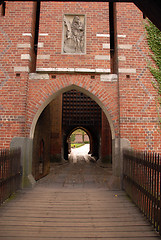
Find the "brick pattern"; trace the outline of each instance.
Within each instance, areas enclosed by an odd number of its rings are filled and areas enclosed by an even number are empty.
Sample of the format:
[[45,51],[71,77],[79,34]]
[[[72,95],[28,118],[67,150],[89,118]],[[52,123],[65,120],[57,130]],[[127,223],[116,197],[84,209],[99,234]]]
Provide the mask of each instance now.
[[[101,7],[99,7],[100,3],[83,3],[71,2],[69,5],[69,2],[51,2],[50,4],[47,2],[42,2],[41,7],[40,29],[40,33],[47,33],[47,36],[39,36],[39,42],[43,44],[42,48],[38,48],[38,56],[50,55],[50,61],[46,59],[38,59],[37,63],[37,67],[46,68],[54,67],[79,68],[110,68],[110,60],[99,60],[95,59],[95,55],[109,55],[109,49],[103,49],[103,43],[109,43],[109,38],[104,37],[100,38],[95,35],[98,33],[104,33],[109,34],[109,18],[108,3],[101,3]],[[62,54],[62,47],[63,25],[63,18],[64,14],[76,14],[85,15],[86,29],[86,54]]]
[[[100,78],[100,74],[95,74],[95,79],[92,79],[90,73],[53,73],[57,76],[53,79],[52,74],[45,74],[31,75],[26,71],[33,71],[35,67],[34,60],[33,42],[34,38],[35,8],[35,3],[27,1],[10,3],[9,0],[6,5],[6,16],[0,16],[0,85],[1,92],[0,99],[0,147],[8,147],[13,136],[30,136],[31,127],[36,114],[42,106],[48,105],[49,99],[53,98],[55,93],[64,92],[72,86],[77,86],[79,90],[85,91],[86,94],[91,96],[107,110],[115,131],[115,137],[119,137],[119,128],[121,138],[125,138],[129,140],[133,148],[144,150],[161,151],[160,135],[157,129],[157,116],[155,102],[156,93],[151,83],[152,77],[147,67],[148,52],[144,29],[144,25],[141,12],[131,3],[117,3],[118,56],[119,62],[119,76],[112,80]],[[42,2],[41,7],[40,28],[38,52],[37,68],[69,68],[110,69],[109,52],[109,22],[108,3],[64,2]],[[84,14],[86,18],[86,54],[74,55],[62,54],[62,38],[63,14]],[[120,127],[119,120],[118,99],[120,104]],[[118,97],[118,85],[119,87],[119,100]]]
[[0,16],[0,92],[1,90],[0,97],[0,148],[9,147],[11,139],[15,136],[25,136],[26,106],[26,90],[27,84],[28,74],[24,72],[20,72],[20,76],[16,76],[16,74],[14,71],[14,67],[29,67],[29,60],[21,60],[21,54],[29,54],[29,48],[18,48],[17,45],[20,44],[30,44],[30,36],[23,36],[23,32],[31,32],[32,13],[33,3],[31,2],[19,2],[13,3],[8,1],[6,4],[6,12],[5,16]]
[[[0,54],[1,56],[1,61],[4,59],[2,58],[6,56],[5,55],[10,47],[11,45],[11,41],[7,33],[0,27],[0,37],[1,41],[0,39],[1,50]],[[0,88],[2,88],[4,84],[8,81],[9,77],[8,73],[5,70],[1,62],[0,65],[0,74],[1,72],[0,77],[1,75],[0,79],[1,77],[0,81],[1,79],[0,84]]]
[[118,20],[118,34],[127,34],[125,39],[118,38],[120,44],[127,43],[132,45],[132,49],[127,50],[129,51],[119,49],[118,54],[126,56],[126,62],[119,61],[119,67],[136,68],[136,74],[129,74],[129,76],[125,74],[119,74],[120,88],[120,125],[121,137],[129,139],[130,142],[133,148],[144,150],[161,151],[160,136],[157,130],[158,129],[156,108],[155,103],[155,99],[156,93],[152,85],[152,80],[153,78],[149,71],[147,64],[147,61],[149,57],[148,47],[144,27],[144,21],[142,17],[142,13],[138,11],[138,10],[134,4],[126,3],[117,3],[118,15],[117,13]]
[[[115,133],[118,137],[118,107],[117,100],[118,102],[117,93],[117,82],[100,82],[100,76],[98,75],[95,76],[95,79],[91,79],[91,74],[71,74],[73,75],[67,74],[57,74],[56,79],[52,79],[52,75],[51,73],[49,80],[39,79],[30,79],[29,86],[28,105],[27,103],[28,109],[28,121],[27,125],[29,126],[28,131],[29,135],[30,128],[34,117],[36,113],[41,106],[45,102],[47,103],[49,96],[51,96],[58,91],[63,92],[67,91],[67,87],[71,86],[75,86],[79,87],[80,91],[82,90],[86,90],[87,95],[89,94],[99,102],[102,102],[109,112],[110,118],[112,119],[115,129]],[[39,88],[36,87],[39,86]]]

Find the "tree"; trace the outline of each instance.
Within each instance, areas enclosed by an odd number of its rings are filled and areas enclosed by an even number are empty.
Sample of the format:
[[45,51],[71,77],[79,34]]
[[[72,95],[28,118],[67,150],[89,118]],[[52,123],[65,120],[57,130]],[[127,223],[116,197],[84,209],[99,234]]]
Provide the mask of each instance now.
[[75,140],[75,134],[72,133],[72,135],[70,137],[72,144]]
[[154,63],[149,65],[150,70],[155,79],[155,80],[153,83],[154,88],[157,90],[158,95],[156,99],[156,103],[159,121],[159,126],[161,130],[161,32],[149,19],[145,25],[145,26],[147,34],[147,39],[150,50],[151,48],[152,53],[150,54]]

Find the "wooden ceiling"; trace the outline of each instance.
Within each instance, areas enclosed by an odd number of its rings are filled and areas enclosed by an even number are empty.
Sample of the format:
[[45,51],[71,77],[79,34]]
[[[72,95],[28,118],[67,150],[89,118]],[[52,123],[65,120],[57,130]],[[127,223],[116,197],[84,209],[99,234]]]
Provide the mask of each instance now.
[[[127,2],[131,2],[135,4],[143,13],[146,16],[161,30],[161,0],[127,0],[93,0],[93,2]],[[90,2],[91,2],[91,0],[84,0],[83,1]],[[0,4],[1,4],[5,1],[0,0]],[[81,1],[82,1],[83,0],[78,0],[76,1]],[[70,1],[75,1],[77,0],[72,0]],[[53,0],[53,1],[57,1],[58,0]],[[69,1],[70,2],[69,0],[65,0],[65,1]],[[41,0],[36,0],[39,1]],[[6,0],[5,2],[7,2]],[[11,0],[10,1],[11,3]],[[17,0],[18,1],[20,0]],[[42,1],[43,3],[43,0]],[[60,1],[62,0],[59,0]]]
[[81,126],[85,127],[89,126],[93,126],[96,130],[97,129],[101,126],[101,113],[102,113],[101,109],[96,102],[91,99],[91,98],[87,96],[82,93],[75,90],[71,90],[71,91],[66,92],[63,94],[62,109],[62,119],[63,127],[66,126],[75,126],[73,127]]
[[133,1],[135,4],[144,14],[146,16],[161,30],[161,0],[135,0]]

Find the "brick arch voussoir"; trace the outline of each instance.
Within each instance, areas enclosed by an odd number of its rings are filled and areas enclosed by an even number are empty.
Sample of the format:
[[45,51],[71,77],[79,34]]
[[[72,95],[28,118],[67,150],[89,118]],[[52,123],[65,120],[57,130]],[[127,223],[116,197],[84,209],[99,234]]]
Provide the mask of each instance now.
[[90,79],[87,75],[71,75],[67,76],[65,75],[61,75],[56,79],[45,82],[43,86],[41,84],[41,86],[28,100],[28,117],[27,121],[28,131],[31,138],[33,137],[34,131],[36,124],[37,121],[40,115],[46,106],[55,98],[60,94],[70,90],[75,89],[82,92],[93,99],[102,109],[105,113],[109,121],[113,133],[113,137],[114,139],[115,131],[115,123],[113,122],[113,118],[115,118],[115,114],[113,110],[110,105],[112,104],[108,101],[107,94],[107,89],[106,89],[101,85],[99,81],[91,81],[91,77]]

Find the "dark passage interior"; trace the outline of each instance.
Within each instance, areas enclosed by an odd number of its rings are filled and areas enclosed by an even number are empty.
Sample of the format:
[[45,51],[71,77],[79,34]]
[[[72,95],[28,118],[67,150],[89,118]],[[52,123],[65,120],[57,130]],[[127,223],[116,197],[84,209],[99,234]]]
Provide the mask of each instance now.
[[101,127],[101,120],[102,118],[101,113],[101,109],[96,102],[91,99],[91,98],[87,96],[82,93],[75,90],[70,91],[63,94],[62,118],[63,137],[64,149],[64,159],[68,160],[68,151],[69,145],[68,140],[68,136],[73,129],[81,127],[85,129],[90,133],[91,137],[91,154],[95,156],[97,158],[99,158],[99,139]]
[[50,170],[50,162],[57,162],[68,161],[71,146],[70,137],[71,134],[74,130],[79,129],[85,130],[89,137],[90,143],[90,149],[89,154],[94,157],[96,161],[100,160],[107,163],[112,163],[112,140],[110,127],[106,116],[98,104],[92,99],[88,96],[83,93],[74,89],[69,91],[65,92],[54,99],[48,104],[41,114],[37,122],[35,129],[33,144],[33,159],[32,172],[35,179],[37,180],[44,176],[48,174]]

